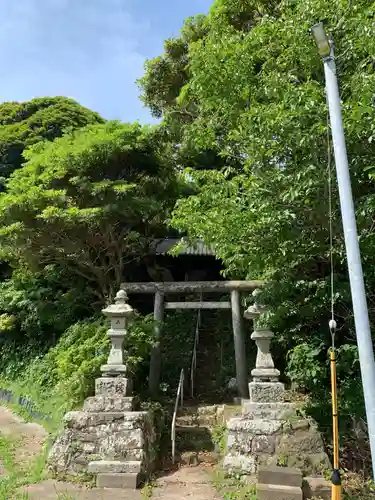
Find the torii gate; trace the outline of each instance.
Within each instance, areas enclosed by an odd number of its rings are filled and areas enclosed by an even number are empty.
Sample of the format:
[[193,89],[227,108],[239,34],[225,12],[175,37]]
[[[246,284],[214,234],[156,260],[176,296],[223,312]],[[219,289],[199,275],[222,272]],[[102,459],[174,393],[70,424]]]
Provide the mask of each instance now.
[[[241,292],[250,292],[263,286],[264,281],[199,281],[195,282],[152,282],[122,283],[121,288],[129,294],[154,294],[154,318],[157,322],[155,334],[156,342],[151,353],[149,381],[149,388],[151,395],[156,396],[158,392],[161,373],[161,358],[160,339],[165,310],[190,309],[231,309],[234,340],[237,385],[239,396],[247,399],[249,395],[248,388],[248,375],[244,333],[242,328],[241,299]],[[165,294],[190,293],[192,292],[201,293],[207,292],[230,293],[230,301],[218,301],[214,302],[196,301],[165,302]]]

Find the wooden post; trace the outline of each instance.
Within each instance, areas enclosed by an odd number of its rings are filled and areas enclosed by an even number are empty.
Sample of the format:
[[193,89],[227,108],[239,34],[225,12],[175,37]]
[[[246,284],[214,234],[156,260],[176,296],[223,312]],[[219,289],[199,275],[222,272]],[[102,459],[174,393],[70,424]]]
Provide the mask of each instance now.
[[249,398],[248,385],[248,380],[246,356],[246,351],[244,335],[242,327],[242,319],[240,301],[240,291],[237,289],[231,291],[231,297],[232,319],[234,339],[235,356],[236,366],[236,374],[238,393],[241,398],[247,399]]
[[158,397],[161,372],[161,348],[160,341],[162,330],[162,326],[164,315],[164,296],[162,292],[156,291],[154,299],[154,320],[156,321],[155,332],[155,343],[151,351],[149,378],[149,391],[152,397]]

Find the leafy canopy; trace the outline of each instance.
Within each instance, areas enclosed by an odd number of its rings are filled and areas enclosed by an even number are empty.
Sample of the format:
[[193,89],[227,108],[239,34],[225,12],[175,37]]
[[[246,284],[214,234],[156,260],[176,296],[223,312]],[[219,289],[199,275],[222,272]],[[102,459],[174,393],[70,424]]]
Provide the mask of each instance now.
[[[183,110],[194,105],[195,115],[190,121],[180,122],[180,150],[191,151],[214,150],[225,162],[226,168],[218,171],[189,171],[191,182],[198,192],[195,196],[180,200],[174,212],[172,225],[192,238],[204,238],[207,243],[214,245],[218,256],[225,263],[227,275],[239,278],[267,278],[271,284],[263,296],[273,307],[272,327],[277,334],[279,363],[285,363],[286,352],[292,349],[293,355],[289,356],[289,373],[293,380],[303,382],[308,362],[318,404],[326,400],[328,382],[326,360],[330,338],[327,325],[330,314],[330,276],[327,178],[332,149],[327,139],[327,109],[325,99],[323,65],[309,31],[310,26],[323,19],[335,43],[344,122],[363,263],[367,287],[371,323],[375,323],[375,298],[372,291],[375,285],[374,206],[375,146],[374,142],[375,116],[374,98],[375,72],[374,63],[375,43],[374,4],[368,1],[320,0],[294,1],[216,0],[205,22],[205,36],[189,44],[187,68],[188,78],[172,105]],[[347,357],[342,360],[347,378],[340,384],[345,396],[341,400],[346,412],[356,416],[364,411],[347,272],[346,258],[335,177],[333,172],[333,224],[336,314],[341,328],[338,341]],[[178,119],[176,109],[171,106],[164,113],[166,125],[172,114]]]
[[102,123],[103,119],[96,113],[80,105],[73,100],[65,97],[48,97],[44,98],[37,98],[27,102],[5,102],[0,105],[0,178],[2,185],[14,170],[20,167],[24,160],[22,155],[25,148],[42,140],[53,140],[63,134],[64,130],[69,128],[74,129],[79,128],[91,123]]
[[51,142],[38,143],[25,152],[26,164],[12,175],[7,184],[7,193],[0,197],[1,244],[6,258],[10,260],[22,260],[34,268],[57,264],[88,280],[94,292],[101,300],[112,295],[114,290],[123,279],[126,265],[145,252],[150,238],[164,234],[166,218],[178,195],[177,182],[173,168],[167,161],[157,143],[157,130],[149,127],[113,122],[97,125],[91,125]]
[[[327,120],[322,63],[308,30],[316,21],[330,13],[326,24],[335,41],[336,46],[350,165],[363,245],[372,246],[373,188],[366,171],[374,166],[374,122],[373,91],[375,79],[372,57],[375,47],[374,11],[365,0],[350,7],[346,1],[336,0],[332,3],[324,0],[267,2],[217,0],[214,4],[206,21],[207,29],[205,37],[190,44],[189,53],[189,79],[176,100],[183,106],[192,101],[198,106],[197,119],[183,127],[183,147],[214,149],[233,166],[219,172],[190,172],[195,187],[200,188],[200,194],[179,202],[172,223],[178,228],[215,245],[219,257],[223,259],[229,273],[244,277],[270,277],[277,273],[299,280],[298,276],[311,279],[326,277],[329,268],[327,176],[328,149],[327,138]],[[342,271],[345,258],[336,189],[334,189],[334,233],[338,272]],[[365,252],[365,259],[372,263],[372,252]]]

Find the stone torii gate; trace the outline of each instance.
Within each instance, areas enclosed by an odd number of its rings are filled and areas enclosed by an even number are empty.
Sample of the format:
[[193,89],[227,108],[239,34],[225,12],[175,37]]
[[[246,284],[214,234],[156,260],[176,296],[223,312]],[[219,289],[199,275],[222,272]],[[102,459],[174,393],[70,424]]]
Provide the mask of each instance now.
[[[264,286],[264,281],[198,281],[196,282],[151,282],[123,283],[120,288],[128,294],[154,294],[154,318],[156,322],[155,331],[156,342],[151,353],[149,383],[149,388],[151,395],[156,396],[158,392],[161,373],[161,353],[160,344],[165,310],[189,309],[193,310],[212,309],[231,309],[232,319],[236,367],[236,377],[239,396],[245,399],[249,397],[248,386],[248,375],[244,333],[242,327],[241,300],[241,292],[251,292]],[[230,301],[185,301],[173,302],[165,300],[165,296],[178,293],[230,293]]]

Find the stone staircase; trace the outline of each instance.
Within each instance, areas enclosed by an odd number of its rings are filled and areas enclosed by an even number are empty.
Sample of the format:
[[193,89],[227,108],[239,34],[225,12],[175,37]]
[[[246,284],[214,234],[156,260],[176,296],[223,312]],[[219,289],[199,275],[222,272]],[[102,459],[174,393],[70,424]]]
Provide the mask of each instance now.
[[215,464],[219,459],[219,454],[212,439],[212,430],[218,422],[218,406],[212,406],[203,407],[193,406],[188,406],[179,410],[176,422],[176,458],[181,465],[194,466],[200,463],[206,463]]
[[[203,316],[200,329],[199,342],[197,346],[197,350],[196,369],[194,375],[194,399],[197,401],[204,402],[207,404],[217,402],[217,369],[218,361],[215,349],[217,340],[214,331],[210,326],[205,324],[205,316]],[[189,373],[189,385],[190,383],[190,371]]]
[[300,470],[286,467],[259,467],[258,472],[258,481],[256,489],[257,493],[257,500],[303,500],[302,485],[302,474]]

